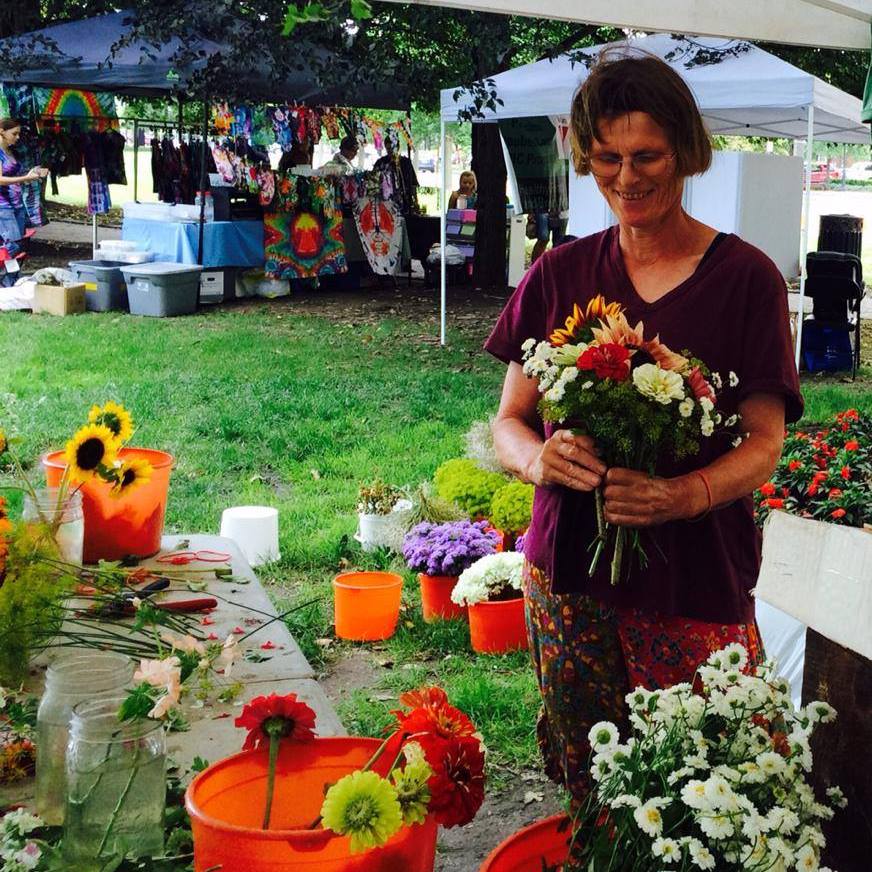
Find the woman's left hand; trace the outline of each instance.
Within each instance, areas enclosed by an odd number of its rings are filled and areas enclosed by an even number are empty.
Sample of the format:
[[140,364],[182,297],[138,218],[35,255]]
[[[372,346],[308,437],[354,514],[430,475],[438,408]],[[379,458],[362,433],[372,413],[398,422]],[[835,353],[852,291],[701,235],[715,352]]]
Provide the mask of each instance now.
[[624,468],[612,467],[606,474],[604,492],[606,521],[620,526],[637,528],[653,526],[685,516],[686,495],[682,494],[681,479],[669,479],[650,476],[646,473]]

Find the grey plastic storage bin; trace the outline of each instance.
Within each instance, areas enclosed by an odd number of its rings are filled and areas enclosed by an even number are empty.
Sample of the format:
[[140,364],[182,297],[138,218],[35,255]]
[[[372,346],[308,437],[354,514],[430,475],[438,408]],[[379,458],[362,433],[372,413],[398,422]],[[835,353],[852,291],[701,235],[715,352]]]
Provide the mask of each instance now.
[[199,294],[201,266],[178,263],[160,262],[122,266],[122,270],[127,282],[130,313],[134,315],[161,317],[190,314],[196,312]]
[[127,310],[128,306],[127,288],[120,267],[127,265],[121,261],[107,260],[86,260],[69,262],[70,269],[74,274],[76,282],[85,283],[86,310],[93,311]]

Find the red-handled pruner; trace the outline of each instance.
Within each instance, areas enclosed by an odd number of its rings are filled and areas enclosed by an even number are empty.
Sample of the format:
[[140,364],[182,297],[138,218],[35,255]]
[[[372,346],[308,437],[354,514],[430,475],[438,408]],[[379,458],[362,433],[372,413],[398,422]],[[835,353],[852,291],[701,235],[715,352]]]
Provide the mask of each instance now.
[[157,563],[176,565],[186,565],[193,562],[222,563],[229,563],[232,556],[228,553],[214,551],[207,549],[195,551],[182,551],[166,554],[161,556],[156,559]]

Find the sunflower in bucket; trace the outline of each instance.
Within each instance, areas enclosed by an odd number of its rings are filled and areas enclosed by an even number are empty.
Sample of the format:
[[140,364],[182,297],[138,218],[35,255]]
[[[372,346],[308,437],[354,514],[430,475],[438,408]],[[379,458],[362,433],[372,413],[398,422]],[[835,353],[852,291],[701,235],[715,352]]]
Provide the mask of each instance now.
[[89,412],[88,424],[79,429],[66,446],[65,457],[67,468],[64,478],[69,482],[84,482],[96,476],[111,485],[111,493],[115,496],[120,496],[151,480],[152,465],[144,459],[119,459],[118,454],[124,443],[130,439],[134,431],[132,416],[122,405],[108,401],[104,406],[93,406]]

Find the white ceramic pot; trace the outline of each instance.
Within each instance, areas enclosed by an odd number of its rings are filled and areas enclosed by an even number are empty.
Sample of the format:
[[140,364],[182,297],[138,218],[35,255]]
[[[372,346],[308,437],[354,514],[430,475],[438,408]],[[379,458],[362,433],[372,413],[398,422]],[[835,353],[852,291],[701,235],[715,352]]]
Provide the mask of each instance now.
[[359,513],[359,524],[357,538],[361,545],[363,550],[370,552],[380,547],[386,547],[397,551],[401,550],[403,538],[408,526],[408,522],[412,508],[412,503],[408,500],[399,500],[394,507],[390,514],[384,515]]

